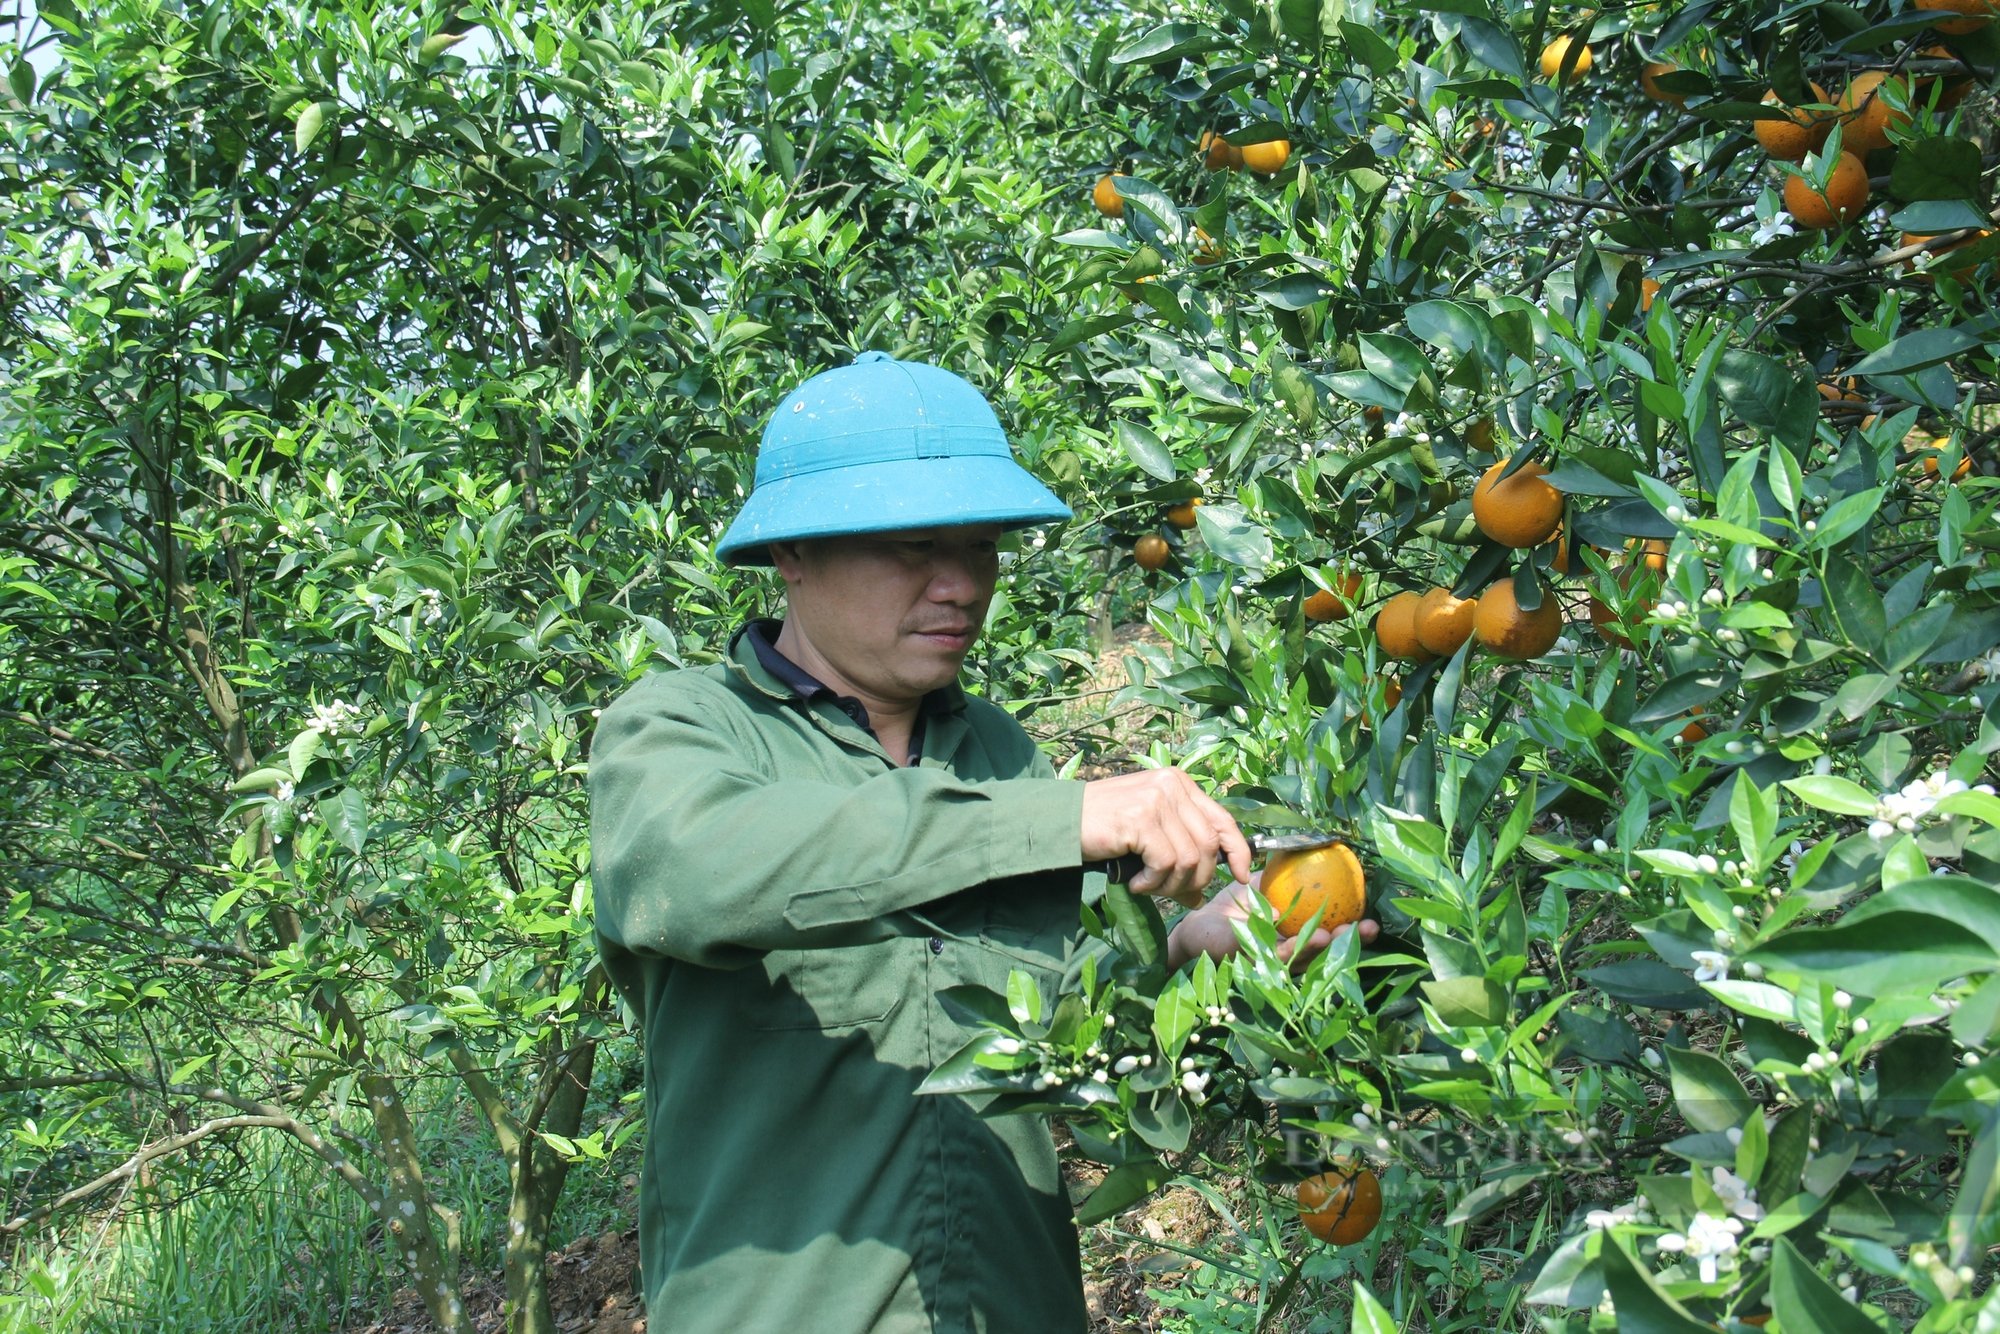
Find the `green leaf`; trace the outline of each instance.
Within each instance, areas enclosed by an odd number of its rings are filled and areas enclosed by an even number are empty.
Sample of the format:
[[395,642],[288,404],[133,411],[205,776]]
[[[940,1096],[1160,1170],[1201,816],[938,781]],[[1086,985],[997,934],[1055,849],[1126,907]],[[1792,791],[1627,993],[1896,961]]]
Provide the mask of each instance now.
[[1126,420],[1120,420],[1116,427],[1117,438],[1129,457],[1143,470],[1159,480],[1171,482],[1177,478],[1177,471],[1170,452],[1156,434],[1146,426]]
[[1200,25],[1182,22],[1162,24],[1121,44],[1110,54],[1110,64],[1119,65],[1141,63],[1150,64],[1182,56],[1195,55],[1222,48],[1228,45],[1221,36]]
[[1315,421],[1317,410],[1317,396],[1310,377],[1290,360],[1278,357],[1272,369],[1273,387],[1296,424],[1302,429],[1309,429]]
[[1761,869],[1765,862],[1766,850],[1777,832],[1778,807],[1775,789],[1760,786],[1746,778],[1739,778],[1731,794],[1730,805],[1731,825],[1737,836],[1743,859],[1751,867]]
[[1385,1308],[1364,1283],[1356,1281],[1352,1289],[1353,1305],[1350,1321],[1350,1334],[1400,1334],[1400,1326],[1389,1311]]
[[1506,991],[1499,983],[1484,977],[1461,977],[1421,982],[1421,988],[1442,1022],[1453,1027],[1490,1026],[1505,1023],[1509,1012]]
[[1741,1126],[1757,1107],[1733,1071],[1718,1057],[1691,1049],[1668,1047],[1666,1051],[1676,1105],[1689,1125],[1700,1131],[1719,1132]]
[[1791,971],[1878,998],[1903,994],[1927,994],[1938,985],[1953,978],[1989,971],[2000,964],[2000,956],[1983,939],[1966,928],[1923,912],[1884,912],[1862,922],[1823,928],[1796,928],[1743,957],[1769,970]]
[[1155,1005],[1152,1023],[1153,1032],[1166,1061],[1170,1064],[1178,1061],[1187,1039],[1197,1025],[1201,1011],[1189,987],[1182,985],[1171,988],[1159,997]]
[[1006,996],[1010,1014],[1017,1024],[1030,1024],[1039,1022],[1043,1011],[1043,1000],[1039,986],[1033,977],[1022,969],[1010,970],[1006,985]]
[[1807,540],[1807,548],[1817,550],[1832,549],[1865,528],[1879,510],[1884,492],[1883,488],[1870,488],[1842,498],[1817,520],[1816,529]]
[[1160,1090],[1142,1100],[1131,1110],[1130,1121],[1133,1131],[1149,1146],[1162,1152],[1177,1153],[1186,1149],[1191,1134],[1192,1121],[1175,1084]]
[[1213,554],[1228,563],[1254,571],[1261,571],[1269,565],[1275,554],[1271,536],[1263,526],[1254,522],[1235,504],[1219,502],[1196,509],[1197,528],[1204,543]]
[[2000,328],[2000,315],[1988,314],[1955,326],[1923,329],[1901,336],[1866,356],[1852,366],[1849,373],[1861,377],[1907,373],[1940,363],[1983,346]]
[[320,809],[329,831],[336,839],[358,856],[362,851],[369,835],[369,812],[365,796],[356,788],[350,786],[343,789],[335,800],[329,803],[322,803]]
[[1430,371],[1430,361],[1414,343],[1395,335],[1377,333],[1362,336],[1359,340],[1363,369],[1401,394],[1408,394]]
[[1476,1221],[1559,1170],[1549,1164],[1535,1164],[1509,1168],[1489,1177],[1455,1203],[1443,1221],[1446,1228]]
[[288,749],[288,766],[294,780],[303,779],[309,766],[322,752],[324,744],[324,734],[317,728],[308,728],[295,736]]
[[1878,798],[1850,780],[1831,775],[1812,775],[1783,781],[1781,785],[1812,807],[1840,814],[1873,818],[1877,814]]
[[1657,1287],[1651,1274],[1631,1257],[1617,1237],[1606,1232],[1600,1251],[1600,1259],[1607,1287],[1616,1312],[1616,1327],[1620,1334],[1712,1334],[1713,1327],[1698,1320],[1681,1305]]
[[1859,925],[1886,913],[1905,912],[1924,913],[1962,928],[1980,937],[1996,954],[2000,954],[2000,891],[1965,875],[1928,875],[1904,881],[1862,902],[1842,920],[1842,925]]
[[1878,661],[1888,630],[1888,620],[1882,599],[1869,576],[1856,562],[1839,556],[1828,559],[1826,583],[1827,603],[1842,631],[1853,645]]
[[1989,1108],[1986,1123],[1964,1161],[1959,1188],[1946,1225],[1951,1251],[1948,1262],[1954,1267],[1976,1264],[1993,1241],[2000,1214],[2000,1109]]
[[272,767],[266,767],[251,771],[232,783],[229,790],[233,793],[272,789],[294,777],[288,770]]
[[1797,1189],[1810,1148],[1811,1130],[1811,1112],[1804,1108],[1796,1107],[1781,1114],[1769,1131],[1769,1142],[1764,1167],[1756,1183],[1760,1201],[1787,1200]]
[[296,150],[302,154],[307,150],[324,128],[328,117],[337,109],[337,104],[329,101],[314,101],[305,104],[299,111],[295,122],[294,139]]
[[1067,322],[1046,349],[1048,356],[1054,356],[1109,331],[1123,327],[1133,322],[1133,315],[1122,312],[1092,316]]
[[1119,1165],[1111,1170],[1076,1211],[1076,1223],[1086,1226],[1108,1219],[1146,1198],[1175,1177],[1175,1171],[1156,1159],[1145,1159]]
[[36,75],[33,67],[26,59],[15,61],[9,72],[9,87],[15,98],[21,105],[28,106],[33,102],[36,83]]
[[1772,1241],[1771,1302],[1776,1322],[1786,1330],[1809,1330],[1817,1334],[1882,1334],[1882,1327],[1844,1299],[1831,1282],[1816,1271],[1787,1238],[1780,1237]]
[[1981,196],[1982,155],[1978,145],[1967,139],[1938,136],[1915,139],[1899,148],[1891,172],[1890,190],[1896,197],[1906,200],[1960,200],[1977,201]]

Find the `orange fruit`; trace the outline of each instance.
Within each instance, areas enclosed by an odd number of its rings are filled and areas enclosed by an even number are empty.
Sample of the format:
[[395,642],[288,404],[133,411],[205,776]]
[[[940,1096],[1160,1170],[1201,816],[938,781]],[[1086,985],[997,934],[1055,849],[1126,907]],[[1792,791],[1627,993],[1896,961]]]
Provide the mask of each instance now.
[[1177,529],[1185,531],[1194,529],[1197,525],[1195,510],[1205,502],[1200,498],[1193,498],[1171,506],[1166,513],[1166,521]]
[[1106,174],[1099,179],[1092,191],[1092,200],[1099,213],[1110,218],[1119,218],[1123,216],[1125,206],[1123,197],[1116,190],[1111,174]]
[[1653,304],[1654,300],[1662,285],[1656,280],[1649,277],[1641,277],[1639,308],[1642,312],[1649,312]]
[[1622,648],[1634,648],[1635,644],[1623,631],[1615,610],[1593,593],[1588,598],[1588,613],[1594,627],[1607,642]]
[[1151,533],[1141,536],[1135,543],[1133,549],[1134,560],[1141,568],[1150,572],[1159,570],[1167,563],[1170,553],[1169,545],[1160,535]]
[[1277,913],[1279,931],[1288,936],[1296,936],[1317,914],[1319,928],[1329,930],[1360,920],[1365,907],[1365,877],[1357,855],[1346,844],[1337,842],[1322,847],[1273,853],[1259,881],[1259,892]]
[[[1904,447],[1905,453],[1914,453],[1919,449],[1942,452],[1951,443],[1949,437],[1938,437],[1921,446],[1906,441]],[[1921,469],[1927,477],[1935,478],[1939,473],[1939,453],[1925,452],[1921,460]],[[1971,457],[1962,457],[1950,480],[1957,481],[1969,474],[1972,468]]]
[[1545,588],[1540,605],[1532,612],[1522,611],[1516,598],[1512,578],[1502,578],[1487,588],[1479,598],[1475,614],[1474,630],[1481,644],[1496,655],[1516,660],[1526,660],[1540,657],[1552,648],[1563,630],[1563,616],[1554,592]]
[[[1574,40],[1569,34],[1555,37],[1541,52],[1539,64],[1543,78],[1553,80],[1558,78],[1565,61],[1569,59],[1569,52]],[[1593,55],[1589,45],[1583,45],[1576,55],[1573,66],[1566,81],[1572,84],[1580,81],[1589,71],[1593,63]]]
[[1324,622],[1343,619],[1353,612],[1355,598],[1359,594],[1363,581],[1358,573],[1346,571],[1334,575],[1331,580],[1333,590],[1317,589],[1304,600],[1303,611],[1308,619],[1318,622]]
[[1244,161],[1242,150],[1229,143],[1219,132],[1205,130],[1198,145],[1198,153],[1209,171],[1231,170],[1240,168]]
[[1528,462],[1503,480],[1501,476],[1510,460],[1503,459],[1486,469],[1472,492],[1472,512],[1478,528],[1487,536],[1500,544],[1518,549],[1536,546],[1550,539],[1561,522],[1564,495],[1541,479],[1549,470],[1537,462]]
[[1438,586],[1422,594],[1414,611],[1414,628],[1417,639],[1431,654],[1449,656],[1455,653],[1472,634],[1478,599],[1457,597],[1449,587]]
[[[1949,110],[1957,105],[1971,89],[1973,80],[1969,77],[1955,75],[1942,78],[1942,88],[1937,92],[1936,105],[1940,111]],[[1954,62],[1962,72],[1967,68],[1948,47],[1940,44],[1922,49],[1919,54],[1921,59]],[[1938,77],[1918,78],[1914,86],[1913,101],[1925,105],[1930,104],[1933,85],[1941,83]]]
[[1384,712],[1393,711],[1402,699],[1403,691],[1399,679],[1394,677],[1384,679],[1383,686]]
[[1369,1168],[1350,1165],[1342,1165],[1306,1179],[1298,1187],[1297,1198],[1304,1226],[1322,1240],[1337,1245],[1353,1244],[1367,1237],[1379,1223],[1384,1208],[1379,1180]]
[[[1753,134],[1768,155],[1775,159],[1798,162],[1822,145],[1836,118],[1830,115],[1797,108],[1785,108],[1786,120],[1758,120],[1753,123]],[[1823,104],[1831,101],[1825,89],[1816,82],[1810,86],[1814,102]],[[1776,91],[1769,91],[1762,100],[1765,104],[1781,105]]]
[[1706,738],[1709,734],[1708,729],[1697,719],[1686,724],[1677,735],[1677,740],[1684,744],[1694,744]]
[[1194,230],[1195,243],[1192,258],[1193,262],[1199,266],[1212,265],[1221,261],[1224,256],[1224,248],[1222,242],[1197,225]]
[[1240,160],[1242,166],[1261,175],[1273,175],[1285,167],[1290,155],[1290,145],[1288,140],[1278,139],[1243,146],[1240,150]]
[[1645,96],[1652,100],[1669,103],[1677,107],[1685,105],[1686,95],[1669,92],[1657,83],[1659,76],[1679,71],[1681,67],[1673,63],[1660,61],[1648,61],[1642,67],[1640,77],[1641,88]]
[[1415,613],[1421,595],[1413,591],[1403,591],[1392,596],[1379,610],[1375,622],[1376,637],[1385,656],[1408,661],[1423,661],[1431,656],[1416,636]]
[[[1926,252],[1929,256],[1936,257],[1957,249],[1977,243],[1992,235],[1991,229],[1984,229],[1953,242],[1933,248]],[[1903,232],[1901,242],[1902,247],[1928,243],[1935,239],[1935,235],[1918,234]],[[1977,268],[1977,263],[1950,267],[1951,274],[1961,282],[1968,282]],[[1933,280],[1933,273],[1927,270],[1919,270],[1913,275],[1918,281],[1929,282]],[[1921,261],[1914,258],[1905,262],[1905,268],[1914,268]],[[1931,264],[1933,268],[1940,267],[1933,257]]]
[[1888,75],[1881,71],[1867,71],[1855,77],[1844,91],[1838,104],[1843,112],[1843,149],[1865,159],[1868,154],[1889,144],[1888,130],[1893,126],[1900,128],[1909,125],[1908,113],[1894,110],[1881,89]]
[[[1643,543],[1629,546],[1627,562],[1617,575],[1619,586],[1628,592],[1642,579],[1656,582],[1665,573],[1667,544],[1660,539],[1650,539]],[[1589,613],[1593,624],[1604,639],[1620,647],[1636,648],[1634,641],[1625,634],[1623,624],[1611,606],[1592,593],[1589,602]],[[1650,589],[1643,592],[1632,611],[1636,618],[1649,615],[1656,600]]]
[[1464,439],[1467,446],[1480,452],[1493,452],[1496,441],[1496,420],[1489,414],[1481,417],[1473,422],[1465,431]]
[[1995,0],[1916,0],[1915,7],[1921,10],[1956,14],[1963,17],[1936,20],[1933,25],[1938,32],[1950,35],[1965,35],[1984,27],[2000,14],[2000,3]]
[[1816,230],[1829,230],[1853,221],[1867,210],[1870,186],[1866,169],[1855,154],[1843,151],[1830,173],[1824,190],[1817,189],[1803,176],[1787,175],[1782,195],[1786,209],[1800,226]]

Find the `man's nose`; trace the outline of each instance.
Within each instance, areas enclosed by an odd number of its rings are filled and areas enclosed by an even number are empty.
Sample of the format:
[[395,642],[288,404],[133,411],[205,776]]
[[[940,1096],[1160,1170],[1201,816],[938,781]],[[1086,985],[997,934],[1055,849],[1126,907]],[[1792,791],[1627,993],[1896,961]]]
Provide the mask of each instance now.
[[982,578],[975,558],[969,551],[940,546],[933,555],[931,580],[928,587],[929,596],[935,601],[966,605],[976,601],[981,594]]

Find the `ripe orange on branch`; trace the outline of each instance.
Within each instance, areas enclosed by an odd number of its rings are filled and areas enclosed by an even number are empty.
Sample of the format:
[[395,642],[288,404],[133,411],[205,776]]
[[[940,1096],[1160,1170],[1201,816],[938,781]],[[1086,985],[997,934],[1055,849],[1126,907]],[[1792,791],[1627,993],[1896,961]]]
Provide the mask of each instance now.
[[1220,134],[1214,131],[1204,131],[1198,145],[1198,154],[1209,171],[1218,171],[1240,169],[1244,164],[1243,152],[1230,143]]
[[[1553,39],[1541,52],[1539,66],[1543,78],[1553,80],[1558,78],[1569,55],[1574,39],[1568,35],[1562,35]],[[1566,81],[1571,84],[1578,82],[1588,73],[1593,63],[1593,55],[1589,45],[1583,45],[1576,54],[1574,62]]]
[[1867,210],[1870,186],[1866,168],[1854,153],[1843,151],[1829,174],[1826,186],[1822,191],[1802,175],[1788,175],[1782,190],[1786,210],[1800,226],[1815,230],[1830,230],[1854,221]]
[[1421,595],[1413,591],[1403,591],[1394,595],[1379,609],[1375,623],[1377,640],[1385,656],[1408,661],[1422,661],[1432,656],[1417,637],[1415,625],[1415,612]]
[[1457,597],[1449,587],[1439,586],[1422,594],[1414,612],[1414,627],[1417,638],[1426,650],[1438,656],[1449,656],[1455,653],[1472,634],[1478,599]]
[[1502,459],[1484,471],[1472,494],[1472,514],[1481,532],[1498,543],[1518,549],[1536,546],[1550,539],[1561,522],[1563,494],[1542,479],[1549,470],[1537,462],[1527,462],[1505,478],[1501,476],[1510,461]]
[[1093,204],[1102,215],[1111,218],[1122,218],[1125,206],[1123,197],[1117,191],[1111,174],[1106,174],[1099,179],[1092,191]]
[[1546,654],[1560,637],[1563,626],[1563,616],[1554,591],[1545,587],[1538,607],[1531,612],[1520,608],[1512,578],[1503,578],[1487,588],[1479,599],[1475,613],[1474,630],[1481,644],[1495,655],[1515,660],[1529,660]]
[[1379,1223],[1384,1208],[1379,1180],[1369,1168],[1351,1165],[1342,1165],[1308,1178],[1298,1186],[1297,1198],[1304,1227],[1322,1240],[1338,1245],[1352,1244],[1366,1238]]
[[1310,621],[1325,622],[1343,619],[1351,613],[1363,582],[1359,573],[1345,570],[1331,578],[1332,590],[1318,588],[1303,601],[1303,612]]
[[[1760,146],[1774,159],[1797,162],[1818,149],[1824,142],[1836,118],[1832,115],[1800,108],[1786,107],[1786,120],[1758,120],[1753,123],[1753,134]],[[1809,85],[1815,103],[1825,104],[1831,100],[1823,87],[1814,83]],[[1767,104],[1782,105],[1775,90],[1766,93],[1762,101]]]
[[1170,549],[1166,540],[1157,534],[1148,533],[1142,536],[1135,543],[1133,549],[1134,560],[1141,568],[1150,572],[1159,570],[1168,562]]
[[1916,0],[1915,7],[1920,10],[1961,16],[1947,19],[1939,18],[1933,25],[1939,32],[1949,35],[1965,35],[1983,28],[1996,17],[2000,17],[2000,0]]
[[1177,529],[1184,531],[1191,530],[1197,526],[1196,509],[1205,502],[1199,498],[1193,498],[1171,506],[1166,513],[1166,521]]
[[1317,914],[1319,928],[1330,931],[1360,920],[1365,907],[1365,876],[1357,855],[1346,844],[1337,842],[1323,847],[1274,853],[1267,862],[1259,883],[1259,892],[1277,913],[1279,930],[1286,936],[1297,936]]
[[1289,159],[1290,151],[1289,140],[1277,139],[1243,146],[1238,152],[1242,166],[1261,175],[1272,175],[1283,169]]
[[1678,107],[1685,104],[1687,95],[1670,92],[1657,83],[1660,76],[1677,72],[1682,68],[1674,63],[1659,61],[1648,61],[1641,68],[1640,80],[1642,92],[1651,100],[1668,103]]
[[1888,129],[1893,126],[1901,129],[1909,123],[1909,114],[1892,108],[1883,88],[1888,76],[1883,71],[1868,71],[1854,77],[1838,102],[1843,115],[1843,149],[1864,158],[1871,152],[1889,145]]

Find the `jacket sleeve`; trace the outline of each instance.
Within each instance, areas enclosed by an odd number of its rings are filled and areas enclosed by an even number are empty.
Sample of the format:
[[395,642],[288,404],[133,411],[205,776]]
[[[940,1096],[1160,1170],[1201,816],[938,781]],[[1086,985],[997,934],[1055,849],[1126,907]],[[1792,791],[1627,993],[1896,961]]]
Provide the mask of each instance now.
[[731,730],[721,700],[673,688],[638,692],[606,710],[595,733],[590,765],[594,899],[599,937],[628,952],[716,967],[744,967],[764,951],[848,945],[894,935],[891,915],[989,880],[1081,865],[1082,784],[1035,776],[972,784],[931,768],[889,769],[856,785],[760,772],[754,761],[762,747]]

